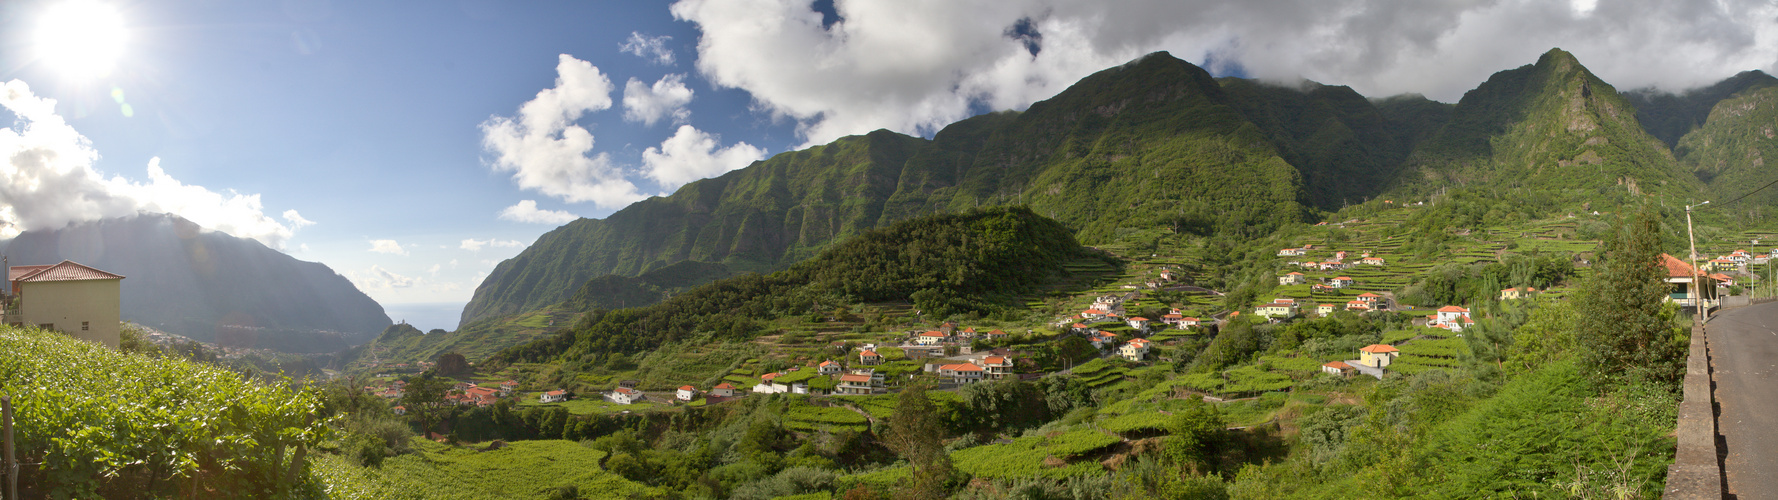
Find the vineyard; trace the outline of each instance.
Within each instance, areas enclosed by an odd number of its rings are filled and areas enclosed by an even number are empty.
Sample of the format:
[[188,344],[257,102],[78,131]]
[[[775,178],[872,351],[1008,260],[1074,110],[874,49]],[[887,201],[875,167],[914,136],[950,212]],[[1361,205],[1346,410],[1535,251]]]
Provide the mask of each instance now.
[[499,450],[481,451],[472,448],[452,447],[416,438],[413,443],[417,452],[388,459],[378,468],[359,467],[343,456],[327,455],[318,461],[316,475],[325,485],[328,496],[340,499],[491,499],[524,497],[541,498],[561,487],[575,487],[587,498],[626,497],[648,495],[652,490],[601,469],[600,462],[606,454],[574,442],[557,440],[514,442]]
[[1046,436],[1029,436],[1016,439],[1009,443],[984,445],[953,452],[952,458],[958,469],[977,477],[997,478],[1042,477],[1063,478],[1090,474],[1103,473],[1103,468],[1097,462],[1089,460],[1073,463],[1065,462],[1071,458],[1080,457],[1122,442],[1120,438],[1095,430],[1083,428],[1065,432],[1059,432]]
[[0,356],[0,394],[13,397],[17,456],[28,465],[22,468],[23,482],[53,497],[114,497],[169,494],[181,489],[197,488],[236,492],[245,496],[272,497],[295,495],[309,487],[298,463],[296,482],[288,475],[295,461],[329,437],[327,424],[313,418],[321,405],[314,395],[285,387],[250,383],[231,371],[181,360],[122,353],[51,331],[0,327],[0,352],[29,354]]
[[784,416],[784,426],[792,430],[806,432],[846,429],[862,431],[869,429],[869,422],[865,416],[844,407],[822,407],[798,404],[790,407]]

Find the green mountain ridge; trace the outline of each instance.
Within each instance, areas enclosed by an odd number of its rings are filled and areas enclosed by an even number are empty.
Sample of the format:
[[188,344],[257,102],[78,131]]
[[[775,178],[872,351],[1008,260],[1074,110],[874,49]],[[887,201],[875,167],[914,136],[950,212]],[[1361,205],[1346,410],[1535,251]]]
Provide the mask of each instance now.
[[[1712,105],[1729,90],[1759,88],[1772,78],[1753,71],[1683,95],[1639,91],[1622,94],[1558,48],[1529,65],[1496,73],[1452,106],[1412,94],[1370,100],[1348,88],[1309,82],[1287,87],[1234,78],[1215,79],[1199,67],[1160,52],[1099,72],[1022,112],[993,112],[953,123],[927,140],[882,130],[772,157],[746,168],[688,185],[670,196],[648,199],[600,220],[582,219],[559,228],[495,269],[463,311],[464,324],[550,306],[568,300],[595,278],[603,281],[579,301],[623,304],[638,292],[618,280],[682,261],[718,263],[740,272],[768,272],[786,267],[863,230],[922,215],[998,205],[1021,205],[1066,224],[1084,244],[1100,244],[1146,230],[1254,236],[1379,196],[1407,199],[1457,188],[1518,200],[1535,211],[1609,208],[1651,195],[1674,201],[1698,198],[1715,170],[1681,162],[1662,139],[1684,128],[1697,106]],[[1658,138],[1642,125],[1644,118],[1663,127]]]
[[[1685,167],[1706,182],[1709,198],[1719,203],[1729,202],[1778,179],[1778,165],[1767,166],[1767,158],[1778,159],[1778,127],[1778,86],[1769,85],[1743,91],[1714,105],[1704,125],[1686,134],[1680,141],[1676,151]],[[1778,191],[1768,189],[1754,194],[1733,205],[1714,207],[1714,211],[1725,211],[1737,217],[1756,220],[1767,213],[1765,208],[1778,204]]]

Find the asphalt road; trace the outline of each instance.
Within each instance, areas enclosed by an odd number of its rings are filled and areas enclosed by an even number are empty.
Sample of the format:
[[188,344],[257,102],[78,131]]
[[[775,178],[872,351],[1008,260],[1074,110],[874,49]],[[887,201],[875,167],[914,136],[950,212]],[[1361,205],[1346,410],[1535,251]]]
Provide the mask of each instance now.
[[1712,318],[1708,325],[1711,359],[1717,384],[1714,394],[1722,409],[1717,423],[1727,449],[1723,464],[1727,483],[1727,492],[1739,500],[1778,499],[1778,301],[1726,311]]

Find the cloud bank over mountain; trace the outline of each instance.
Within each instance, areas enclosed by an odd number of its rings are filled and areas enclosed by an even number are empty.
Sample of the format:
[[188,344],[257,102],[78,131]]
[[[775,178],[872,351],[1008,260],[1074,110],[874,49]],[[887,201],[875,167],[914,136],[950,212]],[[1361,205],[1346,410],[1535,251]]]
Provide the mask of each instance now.
[[282,212],[283,223],[265,212],[259,194],[220,193],[198,185],[187,185],[167,173],[161,166],[158,156],[147,163],[147,182],[136,182],[120,175],[108,178],[94,167],[101,156],[84,137],[55,112],[56,100],[36,96],[25,82],[13,79],[0,88],[0,104],[19,118],[14,127],[0,128],[0,156],[7,159],[0,166],[0,237],[11,237],[28,230],[55,230],[73,223],[148,213],[176,214],[205,228],[255,240],[280,250],[297,229],[314,224],[292,209]]
[[1261,2],[1116,0],[1101,2],[1018,0],[979,3],[936,0],[907,2],[833,1],[831,12],[819,12],[806,0],[681,0],[670,7],[673,16],[699,26],[696,67],[713,85],[749,91],[757,108],[797,122],[806,146],[881,128],[922,135],[984,110],[1021,108],[1052,95],[1088,74],[1155,50],[1167,50],[1216,70],[1278,81],[1306,79],[1349,86],[1370,97],[1416,92],[1451,103],[1494,71],[1530,60],[1551,47],[1561,47],[1581,57],[1601,77],[1629,88],[1652,86],[1673,90],[1699,86],[1748,69],[1773,70],[1778,59],[1778,5],[1759,1],[1359,0]]

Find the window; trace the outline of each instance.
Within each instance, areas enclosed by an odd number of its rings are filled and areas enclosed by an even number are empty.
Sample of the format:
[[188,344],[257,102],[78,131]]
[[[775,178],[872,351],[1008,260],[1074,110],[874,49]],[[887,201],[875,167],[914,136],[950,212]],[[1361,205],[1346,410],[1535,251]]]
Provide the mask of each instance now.
[[81,330],[84,331],[88,331],[89,329],[89,322],[85,321],[84,320],[81,324]]

